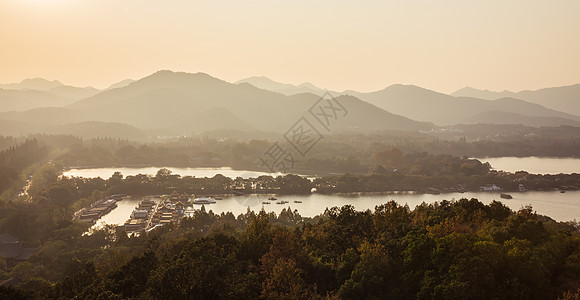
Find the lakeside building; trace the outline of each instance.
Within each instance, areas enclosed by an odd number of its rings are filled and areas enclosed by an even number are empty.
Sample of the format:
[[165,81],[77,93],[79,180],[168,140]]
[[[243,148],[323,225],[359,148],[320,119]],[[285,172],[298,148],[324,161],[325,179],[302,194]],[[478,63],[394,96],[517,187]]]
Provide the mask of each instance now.
[[0,254],[5,258],[8,269],[14,266],[19,262],[27,260],[33,255],[37,253],[37,248],[30,248],[24,247],[24,243],[18,238],[14,236],[9,233],[0,234]]
[[483,191],[500,191],[503,189],[495,184],[487,184],[483,186],[480,186],[480,190]]

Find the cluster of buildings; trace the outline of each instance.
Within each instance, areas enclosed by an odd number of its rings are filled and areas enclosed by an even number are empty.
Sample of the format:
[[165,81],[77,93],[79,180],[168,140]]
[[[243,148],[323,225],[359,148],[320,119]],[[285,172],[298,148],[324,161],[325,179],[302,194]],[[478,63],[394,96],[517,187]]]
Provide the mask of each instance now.
[[130,218],[124,223],[124,227],[127,232],[137,232],[145,229],[148,225],[151,216],[157,206],[156,202],[150,199],[146,199],[141,201],[137,207],[133,211]]
[[186,194],[179,194],[176,192],[169,196],[162,196],[160,203],[157,204],[154,200],[148,199],[144,200],[135,208],[130,217],[124,224],[124,228],[128,233],[137,232],[144,230],[149,230],[156,227],[172,223],[177,224],[183,218],[185,209],[187,207],[189,198]]
[[122,200],[123,195],[113,195],[106,199],[99,200],[92,204],[87,208],[81,210],[75,214],[75,218],[81,221],[86,222],[93,224],[100,218],[108,213],[118,206],[117,205],[116,202]]
[[[503,189],[495,184],[487,184],[483,186],[480,186],[480,191],[487,192],[489,192],[502,191]],[[518,187],[518,192],[526,192],[527,190],[523,184],[519,184]]]
[[480,186],[480,191],[490,191],[488,192],[495,191],[500,191],[503,189],[495,184],[487,184],[483,186]]

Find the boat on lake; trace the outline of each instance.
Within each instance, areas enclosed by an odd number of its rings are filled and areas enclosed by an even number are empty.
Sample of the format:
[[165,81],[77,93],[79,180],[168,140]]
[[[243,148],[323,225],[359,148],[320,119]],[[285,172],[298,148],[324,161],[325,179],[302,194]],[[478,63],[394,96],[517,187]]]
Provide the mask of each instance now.
[[500,197],[504,199],[512,199],[513,197],[509,194],[502,193],[501,195],[500,193]]
[[268,197],[268,200],[277,200],[277,198],[273,197]]

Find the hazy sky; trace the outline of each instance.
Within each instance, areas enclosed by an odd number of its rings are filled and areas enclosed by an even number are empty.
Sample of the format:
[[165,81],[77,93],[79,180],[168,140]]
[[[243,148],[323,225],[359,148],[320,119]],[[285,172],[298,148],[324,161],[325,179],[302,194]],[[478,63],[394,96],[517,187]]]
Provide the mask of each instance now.
[[297,84],[306,81],[334,90],[353,89],[363,91],[378,90],[395,83],[413,84],[443,92],[451,92],[465,86],[497,90],[509,89],[514,91],[580,83],[580,1],[511,0],[507,1],[422,0],[404,1],[275,1],[202,1],[180,0],[158,1],[136,0],[0,0],[0,83],[18,82],[25,78],[40,77],[59,80],[67,84],[103,88],[115,82],[129,78],[138,79],[161,69],[191,72],[204,72],[230,82],[254,75],[263,75],[279,81]]

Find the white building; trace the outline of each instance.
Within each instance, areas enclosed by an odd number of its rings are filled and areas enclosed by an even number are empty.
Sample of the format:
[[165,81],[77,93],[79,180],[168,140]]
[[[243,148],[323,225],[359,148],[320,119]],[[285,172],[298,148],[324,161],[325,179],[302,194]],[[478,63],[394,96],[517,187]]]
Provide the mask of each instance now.
[[483,186],[480,186],[480,190],[483,191],[501,191],[502,189],[502,188],[494,184],[487,184]]

